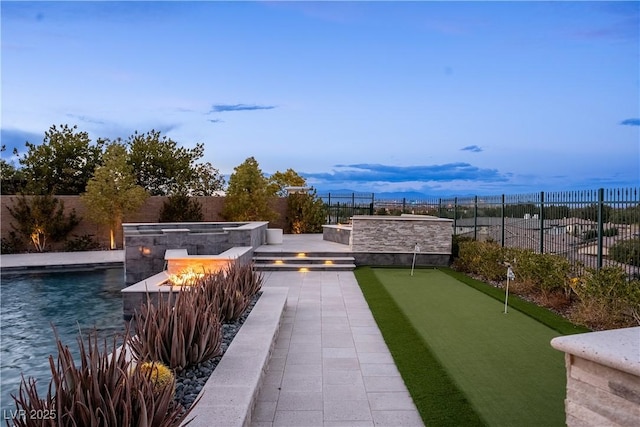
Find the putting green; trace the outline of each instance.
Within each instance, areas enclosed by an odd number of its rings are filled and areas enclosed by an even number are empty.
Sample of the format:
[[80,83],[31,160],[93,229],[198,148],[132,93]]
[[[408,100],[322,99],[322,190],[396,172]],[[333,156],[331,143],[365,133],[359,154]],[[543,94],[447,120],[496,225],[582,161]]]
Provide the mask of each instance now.
[[412,277],[408,269],[395,269],[380,268],[372,270],[376,276],[462,392],[477,412],[489,426],[565,426],[564,404],[566,380],[563,354],[553,349],[549,343],[558,333],[514,309],[504,315],[504,304],[479,292],[438,270],[417,269]]

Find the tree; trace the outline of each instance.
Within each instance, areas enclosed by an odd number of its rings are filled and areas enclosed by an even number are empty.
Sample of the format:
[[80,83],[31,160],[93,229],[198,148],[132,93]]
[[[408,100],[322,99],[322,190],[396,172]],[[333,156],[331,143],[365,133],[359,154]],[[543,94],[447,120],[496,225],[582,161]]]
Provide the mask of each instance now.
[[194,177],[187,191],[192,196],[213,196],[224,188],[224,178],[220,173],[218,169],[214,168],[210,162],[195,164]]
[[235,168],[229,179],[229,184],[227,190],[225,203],[222,216],[229,221],[265,221],[274,220],[278,215],[270,208],[269,203],[274,194],[269,191],[268,182],[261,170],[257,161],[253,157],[249,157],[240,165]]
[[[13,161],[10,162],[0,157],[0,194],[16,194],[20,192],[24,184],[22,176],[23,176],[22,171],[16,168]],[[6,146],[3,144],[0,148],[0,153],[6,152]]]
[[11,226],[16,232],[30,240],[38,252],[44,252],[47,248],[49,241],[56,242],[64,240],[73,229],[81,221],[76,215],[75,210],[72,210],[69,215],[65,215],[64,203],[51,195],[41,195],[28,198],[23,195],[17,199],[17,201],[13,207],[7,206],[8,211],[17,223],[17,227],[12,221]]
[[87,183],[91,177],[96,167],[100,164],[105,140],[99,140],[93,145],[88,134],[77,130],[77,126],[70,127],[66,124],[59,127],[54,125],[46,132],[42,144],[38,145],[26,141],[27,152],[19,160],[26,183],[26,191],[31,194],[53,194],[76,195],[85,191]]
[[169,197],[167,201],[163,204],[158,221],[159,222],[192,222],[203,221],[202,205],[195,199],[185,194],[176,194]]
[[292,169],[290,168],[283,172],[277,171],[269,177],[269,191],[278,196],[283,197],[287,195],[286,187],[304,187],[307,185],[305,179]]
[[209,163],[199,164],[195,162],[204,155],[204,145],[199,143],[192,149],[181,147],[171,139],[161,135],[159,131],[152,130],[144,134],[135,133],[129,137],[126,143],[130,152],[129,163],[132,167],[136,177],[137,183],[153,195],[169,195],[182,193],[192,195],[210,195],[223,188],[224,180],[217,170]]
[[117,141],[108,146],[104,155],[104,164],[96,169],[94,175],[87,184],[87,191],[81,195],[81,199],[88,209],[89,215],[95,222],[110,226],[110,249],[116,249],[115,236],[115,229],[120,227],[125,214],[139,209],[148,197],[147,191],[136,183],[132,168],[127,162],[128,158],[126,147]]
[[309,233],[317,233],[322,232],[322,225],[326,224],[327,211],[326,207],[321,198],[317,197],[315,189],[311,189],[311,192],[296,192],[289,195],[287,201],[287,221],[288,231],[294,234]]

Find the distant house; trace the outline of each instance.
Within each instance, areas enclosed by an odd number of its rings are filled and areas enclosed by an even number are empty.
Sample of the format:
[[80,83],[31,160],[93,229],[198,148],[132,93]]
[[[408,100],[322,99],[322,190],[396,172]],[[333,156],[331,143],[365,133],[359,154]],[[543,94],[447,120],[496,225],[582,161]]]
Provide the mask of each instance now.
[[582,235],[588,231],[597,229],[597,222],[589,220],[577,218],[564,218],[558,222],[563,225],[566,229],[566,233],[571,235],[578,236]]

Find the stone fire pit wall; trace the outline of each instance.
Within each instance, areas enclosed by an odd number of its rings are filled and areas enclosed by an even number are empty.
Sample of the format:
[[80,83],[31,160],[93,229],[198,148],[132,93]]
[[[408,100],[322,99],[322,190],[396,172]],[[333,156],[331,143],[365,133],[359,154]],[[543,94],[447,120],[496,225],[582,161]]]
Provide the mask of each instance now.
[[165,270],[165,250],[180,249],[186,249],[190,255],[216,255],[235,247],[251,247],[256,248],[266,243],[266,233],[268,222],[244,222],[240,223],[226,222],[198,222],[194,223],[131,223],[123,224],[124,236],[125,266],[125,285],[129,286]]
[[449,264],[451,255],[452,243],[453,220],[423,215],[384,216],[380,215],[358,215],[352,217],[351,248],[357,265],[411,265],[415,246],[419,244],[420,250],[416,256],[416,265],[427,266],[445,266]]

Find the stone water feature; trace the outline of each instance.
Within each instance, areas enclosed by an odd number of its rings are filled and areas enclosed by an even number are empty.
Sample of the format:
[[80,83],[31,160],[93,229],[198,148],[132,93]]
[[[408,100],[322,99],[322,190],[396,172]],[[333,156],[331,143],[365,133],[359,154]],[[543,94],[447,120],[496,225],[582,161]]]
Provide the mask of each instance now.
[[215,272],[232,262],[247,264],[252,261],[254,249],[264,244],[266,239],[267,222],[228,223],[230,222],[210,223],[192,223],[124,224],[125,272],[125,283],[127,287],[121,291],[123,298],[123,317],[125,321],[131,320],[136,309],[146,301],[148,295],[152,302],[162,298],[167,299],[170,292],[180,288],[168,285],[171,276],[179,276],[184,273],[201,271],[208,272]]

